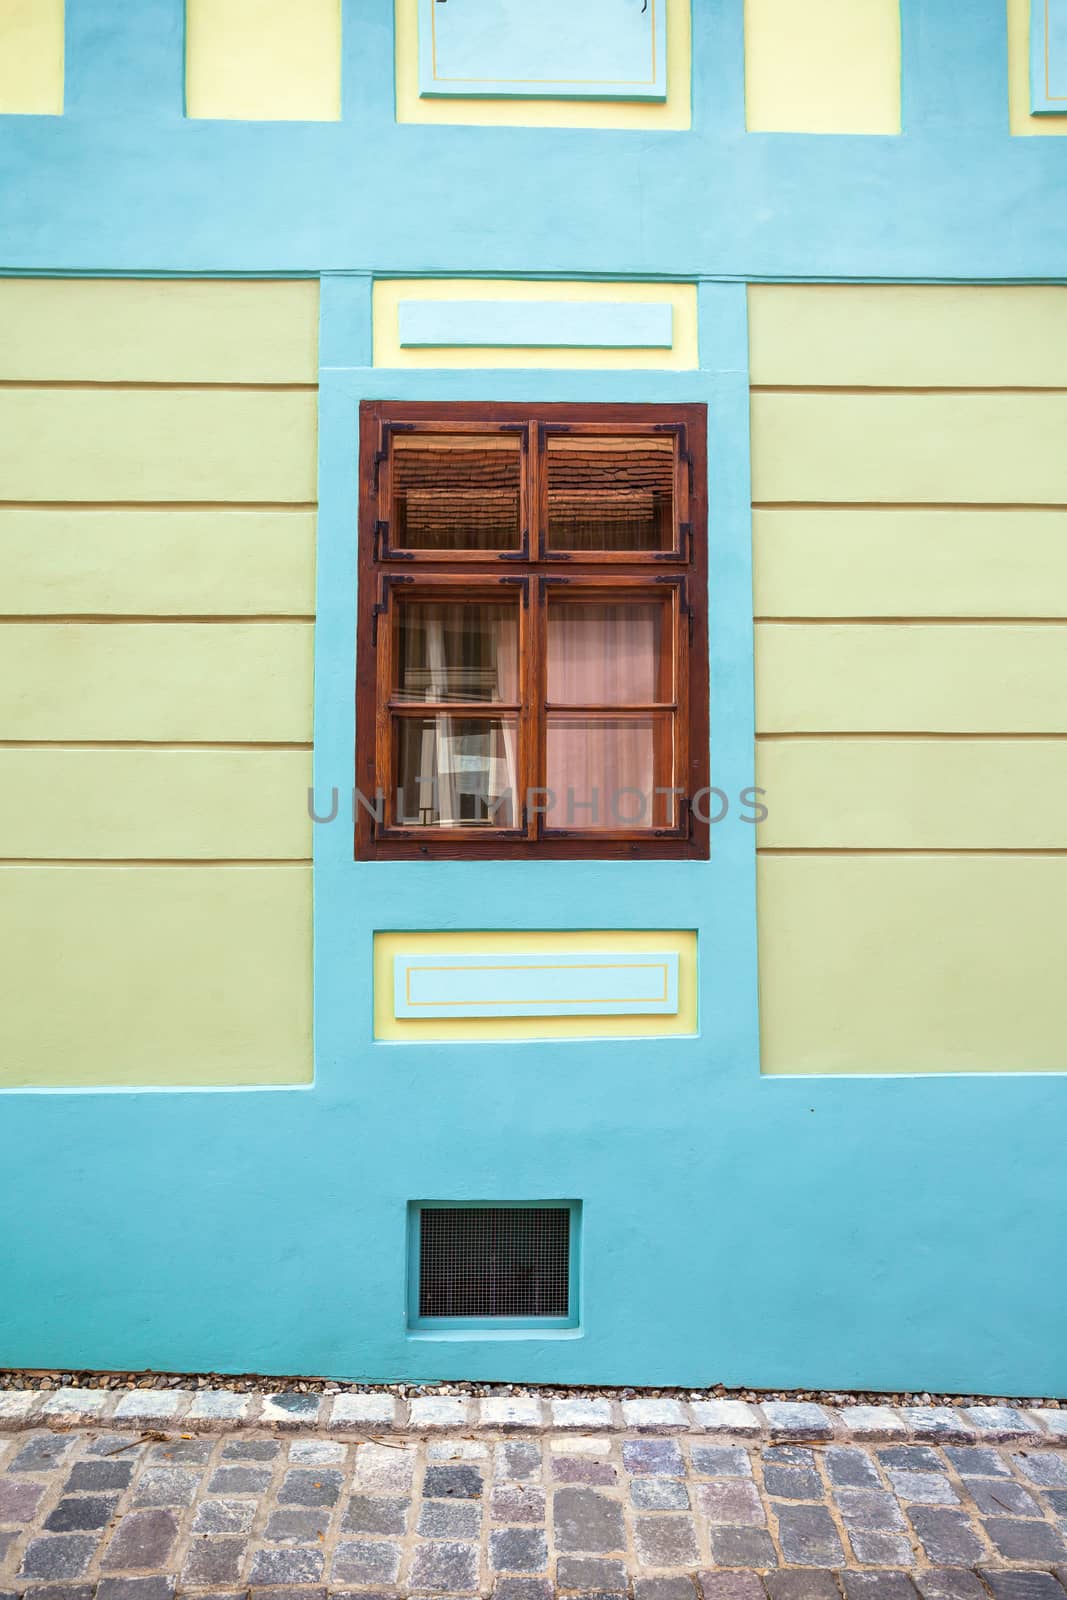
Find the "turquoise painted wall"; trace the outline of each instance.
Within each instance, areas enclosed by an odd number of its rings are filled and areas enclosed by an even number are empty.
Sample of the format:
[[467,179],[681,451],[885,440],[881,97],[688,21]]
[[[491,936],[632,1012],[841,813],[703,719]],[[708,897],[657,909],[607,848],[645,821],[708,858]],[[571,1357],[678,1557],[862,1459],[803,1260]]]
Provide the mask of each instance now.
[[[4,1229],[0,1364],[327,1373],[383,1379],[486,1378],[637,1384],[731,1383],[1037,1394],[1067,1393],[1067,1280],[1061,1272],[1067,1074],[767,1079],[759,1075],[753,831],[732,818],[717,829],[710,863],[354,864],[344,827],[316,829],[316,1082],[275,1090],[11,1092],[0,1100]],[[394,122],[392,7],[388,0],[350,0],[345,12],[342,120],[327,124],[184,121],[180,0],[67,0],[66,115],[0,119],[0,268],[11,273],[322,274],[315,762],[320,789],[343,781],[352,763],[357,419],[361,398],[706,402],[714,502],[710,571],[713,768],[733,791],[752,781],[753,727],[747,279],[1062,279],[1067,259],[1063,145],[1008,134],[1006,21],[1001,0],[903,0],[903,135],[853,137],[746,134],[741,4],[694,0],[691,133],[403,126]],[[700,1034],[692,1038],[421,1046],[371,1043],[370,948],[376,928],[657,927],[667,905],[674,925],[700,931]],[[370,370],[373,273],[698,278],[702,365],[691,373]],[[564,1336],[408,1333],[405,1326],[407,1204],[420,1195],[489,1201],[542,1195],[582,1201],[582,1324]]]

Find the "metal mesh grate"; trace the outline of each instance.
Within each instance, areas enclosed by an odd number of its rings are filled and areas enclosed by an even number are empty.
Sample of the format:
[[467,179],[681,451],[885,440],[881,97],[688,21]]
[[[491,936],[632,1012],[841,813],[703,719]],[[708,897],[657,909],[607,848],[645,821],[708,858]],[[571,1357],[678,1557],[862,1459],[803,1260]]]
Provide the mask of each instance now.
[[569,1209],[561,1207],[486,1207],[482,1208],[423,1208],[420,1214],[419,1317],[567,1317],[569,1310]]

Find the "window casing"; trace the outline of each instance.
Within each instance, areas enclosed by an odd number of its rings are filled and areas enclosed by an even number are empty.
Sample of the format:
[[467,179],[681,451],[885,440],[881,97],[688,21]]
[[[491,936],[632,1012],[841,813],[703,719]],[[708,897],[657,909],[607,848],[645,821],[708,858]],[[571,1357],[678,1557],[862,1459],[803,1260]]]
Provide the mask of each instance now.
[[365,402],[361,408],[360,598],[357,655],[356,854],[358,858],[699,857],[708,851],[707,810],[699,795],[708,782],[706,585],[705,407],[545,406]]

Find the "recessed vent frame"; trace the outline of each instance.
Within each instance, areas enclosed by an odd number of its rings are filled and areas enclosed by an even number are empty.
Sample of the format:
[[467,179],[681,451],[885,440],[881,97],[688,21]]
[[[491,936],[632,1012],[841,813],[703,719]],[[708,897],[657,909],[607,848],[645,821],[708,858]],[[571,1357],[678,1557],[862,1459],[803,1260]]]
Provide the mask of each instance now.
[[[409,1331],[452,1333],[468,1330],[482,1334],[496,1332],[505,1335],[518,1329],[549,1333],[577,1328],[579,1324],[581,1201],[536,1198],[527,1200],[420,1200],[410,1202],[408,1208],[407,1310]],[[566,1275],[566,1314],[488,1314],[483,1306],[470,1314],[427,1314],[427,1298],[423,1291],[423,1218],[426,1213],[459,1212],[499,1213],[518,1211],[551,1211],[565,1213]]]

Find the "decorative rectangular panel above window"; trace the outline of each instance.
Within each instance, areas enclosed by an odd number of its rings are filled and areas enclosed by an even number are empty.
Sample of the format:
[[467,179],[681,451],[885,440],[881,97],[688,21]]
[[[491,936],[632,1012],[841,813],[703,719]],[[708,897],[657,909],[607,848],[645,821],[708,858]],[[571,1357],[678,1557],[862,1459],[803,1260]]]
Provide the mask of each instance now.
[[1031,63],[1031,107],[1034,115],[1053,114],[1067,115],[1067,0],[1031,0],[1030,37]]
[[689,801],[708,781],[706,586],[705,407],[469,405],[366,402],[361,409],[361,571],[357,690],[357,857],[705,857],[708,829]]
[[537,0],[419,0],[419,91],[421,96],[646,100],[663,101],[666,97],[666,0]]

